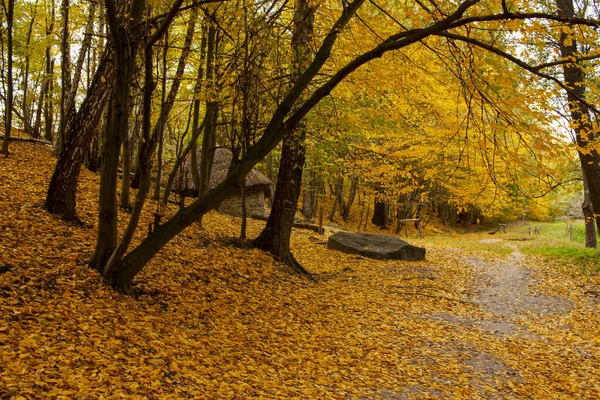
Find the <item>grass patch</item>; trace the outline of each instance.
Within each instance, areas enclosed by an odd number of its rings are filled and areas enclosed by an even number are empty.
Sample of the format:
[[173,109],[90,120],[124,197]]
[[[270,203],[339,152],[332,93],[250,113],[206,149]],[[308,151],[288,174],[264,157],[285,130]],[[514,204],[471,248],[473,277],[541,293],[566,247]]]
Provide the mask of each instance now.
[[594,273],[600,272],[600,252],[597,250],[574,245],[544,245],[538,246],[525,247],[521,250],[525,253],[540,255],[550,258],[565,266],[573,266],[579,268],[581,272]]

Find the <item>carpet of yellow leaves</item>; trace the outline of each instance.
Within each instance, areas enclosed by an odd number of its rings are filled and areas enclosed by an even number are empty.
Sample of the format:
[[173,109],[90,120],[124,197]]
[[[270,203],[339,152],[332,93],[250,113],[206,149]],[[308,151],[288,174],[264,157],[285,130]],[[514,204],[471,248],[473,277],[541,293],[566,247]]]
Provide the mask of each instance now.
[[[226,239],[238,236],[239,219],[211,212],[203,220],[204,229],[194,225],[168,244],[136,279],[137,296],[131,297],[114,292],[86,265],[94,246],[98,176],[83,170],[78,195],[78,212],[84,226],[69,224],[43,211],[43,200],[54,163],[49,147],[13,142],[11,157],[0,160],[0,265],[9,270],[0,274],[0,398],[108,398],[155,399],[202,398],[328,399],[481,398],[600,398],[600,344],[598,302],[583,293],[599,286],[596,278],[572,276],[534,258],[526,258],[541,292],[571,300],[573,306],[563,314],[544,315],[520,312],[513,333],[490,331],[488,322],[497,318],[478,302],[478,290],[486,275],[465,260],[476,258],[482,262],[508,262],[508,256],[460,246],[450,249],[449,245],[427,239],[416,242],[429,248],[426,262],[377,261],[335,252],[314,241],[315,233],[298,229],[293,236],[293,251],[305,267],[319,278],[315,284],[297,276],[262,252],[229,246]],[[250,221],[249,237],[257,236],[264,222]],[[144,235],[153,210],[148,210],[136,241]],[[123,214],[121,224],[123,229],[128,214]],[[479,239],[462,237],[456,242]]]

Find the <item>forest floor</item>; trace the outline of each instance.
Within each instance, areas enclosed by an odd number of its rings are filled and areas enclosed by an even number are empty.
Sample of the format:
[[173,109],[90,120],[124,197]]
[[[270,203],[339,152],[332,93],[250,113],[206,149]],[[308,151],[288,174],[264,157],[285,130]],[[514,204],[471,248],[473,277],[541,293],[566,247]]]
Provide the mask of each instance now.
[[[167,245],[136,279],[134,296],[125,296],[110,289],[97,274],[85,265],[94,248],[98,176],[83,170],[78,193],[78,212],[83,225],[69,224],[43,211],[43,200],[54,163],[50,148],[39,144],[11,143],[11,157],[0,159],[0,398],[91,398],[172,399],[186,398],[335,399],[504,398],[547,399],[600,398],[600,277],[597,269],[588,269],[526,251],[545,239],[521,233],[527,228],[511,226],[508,234],[426,234],[425,239],[411,239],[411,243],[428,248],[425,262],[380,261],[328,250],[321,236],[307,230],[294,230],[293,251],[301,263],[318,279],[314,283],[293,274],[265,253],[232,245],[239,232],[239,219],[212,212],[203,219],[203,228],[193,225]],[[249,221],[249,237],[256,236],[265,222]],[[148,229],[142,227],[135,240],[139,241]],[[122,214],[120,230],[124,228],[128,214]],[[144,215],[146,227],[154,209]]]

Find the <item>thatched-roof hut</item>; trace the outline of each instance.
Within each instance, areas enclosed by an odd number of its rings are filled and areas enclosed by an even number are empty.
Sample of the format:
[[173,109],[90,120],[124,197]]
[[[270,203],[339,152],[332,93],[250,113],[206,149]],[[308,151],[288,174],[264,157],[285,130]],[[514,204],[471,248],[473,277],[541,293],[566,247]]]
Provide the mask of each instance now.
[[[246,208],[248,217],[266,217],[267,213],[265,199],[272,195],[273,185],[271,181],[265,176],[259,172],[253,169],[247,174],[245,182]],[[233,156],[232,152],[228,149],[219,147],[215,151],[214,159],[210,179],[210,189],[212,189],[225,180],[229,172]],[[187,160],[185,167],[183,179],[176,178],[173,192],[182,193],[186,196],[192,196],[194,187],[191,171],[191,160]],[[224,200],[217,209],[220,212],[237,216],[241,216],[242,212],[241,201],[241,191],[238,191]],[[198,161],[202,156],[202,150],[198,149]]]

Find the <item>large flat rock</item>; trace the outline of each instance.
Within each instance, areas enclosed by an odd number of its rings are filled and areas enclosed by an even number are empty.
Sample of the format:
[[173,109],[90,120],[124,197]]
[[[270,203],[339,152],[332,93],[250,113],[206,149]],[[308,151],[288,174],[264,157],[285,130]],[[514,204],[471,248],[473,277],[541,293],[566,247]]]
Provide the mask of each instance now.
[[410,260],[413,261],[425,259],[426,249],[414,246],[402,240],[395,236],[375,234],[342,232],[338,232],[328,238],[328,248],[333,249],[352,254],[358,254],[369,258],[382,259]]

